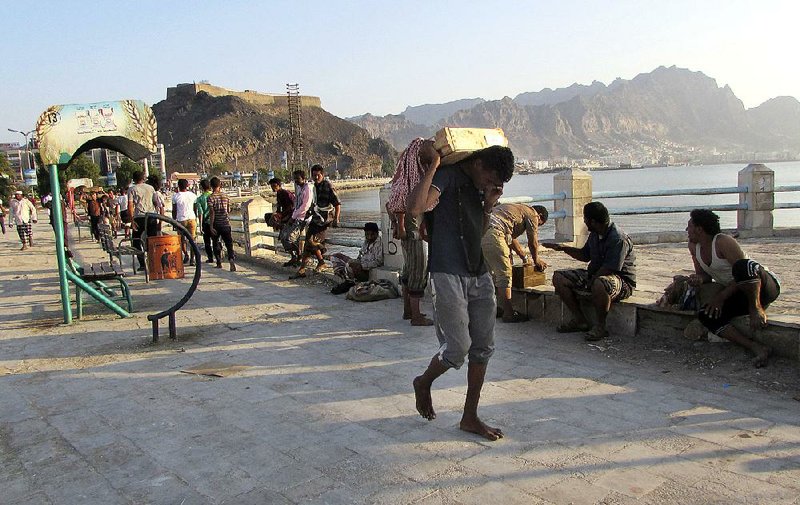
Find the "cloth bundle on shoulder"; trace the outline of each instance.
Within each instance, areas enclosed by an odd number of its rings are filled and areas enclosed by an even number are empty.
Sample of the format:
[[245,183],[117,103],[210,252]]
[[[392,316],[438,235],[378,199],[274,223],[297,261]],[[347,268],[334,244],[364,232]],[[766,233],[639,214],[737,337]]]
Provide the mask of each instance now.
[[421,179],[424,173],[424,169],[421,164],[419,158],[419,151],[425,139],[421,138],[415,138],[401,154],[396,165],[396,170],[391,182],[391,193],[386,205],[387,209],[390,213],[406,213],[407,198]]
[[361,302],[367,302],[393,298],[398,298],[399,294],[394,284],[387,280],[382,279],[377,281],[360,282],[351,287],[347,293],[346,298],[350,300]]

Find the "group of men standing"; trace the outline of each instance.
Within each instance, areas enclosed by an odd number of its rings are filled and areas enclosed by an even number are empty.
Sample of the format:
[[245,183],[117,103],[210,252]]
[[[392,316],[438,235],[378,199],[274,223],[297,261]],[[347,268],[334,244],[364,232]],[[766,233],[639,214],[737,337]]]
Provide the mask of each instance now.
[[[203,234],[207,263],[215,263],[217,268],[222,268],[222,244],[225,244],[230,271],[236,271],[235,258],[229,217],[230,205],[227,195],[222,191],[220,178],[212,177],[210,181],[204,179],[200,183],[202,193],[198,196],[188,190],[188,180],[182,178],[178,182],[178,190],[172,197],[172,217],[185,228],[192,238],[196,236],[197,224],[199,220]],[[132,244],[142,251],[138,261],[144,269],[144,244],[142,237],[146,231],[147,236],[157,235],[159,231],[159,221],[153,218],[147,219],[145,214],[158,212],[159,205],[163,206],[160,196],[152,185],[145,182],[144,172],[138,171],[133,174],[133,183],[128,190],[127,195],[128,204],[127,211],[132,218]],[[183,260],[191,264],[196,260],[187,248],[187,244],[182,242]]]

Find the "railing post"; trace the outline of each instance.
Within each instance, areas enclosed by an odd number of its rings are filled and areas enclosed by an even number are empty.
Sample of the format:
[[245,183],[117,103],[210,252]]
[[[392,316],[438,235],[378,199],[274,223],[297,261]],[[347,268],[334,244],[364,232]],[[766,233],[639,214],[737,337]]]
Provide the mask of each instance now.
[[260,196],[256,196],[242,204],[242,218],[245,247],[245,255],[253,257],[262,257],[267,255],[268,250],[263,247],[265,245],[274,246],[274,238],[264,235],[269,229],[268,225],[264,222],[264,213],[272,211],[272,204]]
[[388,201],[391,193],[391,188],[386,185],[380,189],[379,194],[380,203],[382,244],[384,253],[384,268],[391,269],[401,269],[404,263],[400,241],[392,238],[391,222],[385,205]]
[[567,197],[563,200],[554,200],[554,207],[555,211],[565,211],[567,217],[555,219],[555,240],[559,242],[567,242],[574,243],[576,247],[581,247],[588,238],[588,231],[583,222],[583,206],[592,201],[592,175],[580,169],[572,168],[556,174],[553,180],[553,194],[564,193]]
[[747,205],[746,209],[737,211],[737,230],[746,231],[749,236],[767,236],[773,233],[774,187],[774,172],[765,165],[761,164],[750,164],[738,173],[738,186],[748,188],[746,193],[739,193],[739,202]]

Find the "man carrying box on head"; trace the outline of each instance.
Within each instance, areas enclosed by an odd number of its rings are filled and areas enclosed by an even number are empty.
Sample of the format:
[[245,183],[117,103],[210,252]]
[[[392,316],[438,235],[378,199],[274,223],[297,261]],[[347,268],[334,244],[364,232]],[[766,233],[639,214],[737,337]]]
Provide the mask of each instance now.
[[[502,204],[494,207],[489,218],[488,228],[483,237],[481,245],[486,261],[494,278],[498,304],[502,305],[498,310],[498,314],[506,324],[527,321],[527,316],[514,310],[511,301],[511,284],[513,257],[512,252],[517,254],[524,263],[531,261],[536,270],[544,271],[548,264],[538,256],[538,228],[547,221],[548,212],[542,205],[530,206],[523,204]],[[526,255],[517,239],[523,232],[526,233],[530,258]]]
[[469,355],[467,378],[468,386],[460,428],[491,440],[502,438],[502,430],[487,425],[478,418],[477,409],[488,362],[494,351],[494,328],[496,307],[493,284],[483,259],[481,240],[493,207],[502,194],[503,186],[513,175],[514,161],[512,152],[507,147],[493,146],[475,152],[456,164],[439,168],[441,159],[432,142],[426,140],[420,148],[419,159],[426,172],[408,197],[408,213],[413,217],[425,216],[430,239],[429,269],[435,293],[434,298],[435,327],[440,346],[424,373],[413,380],[418,413],[429,421],[436,417],[431,398],[431,386],[436,379],[451,368],[460,368]]
[[[607,337],[606,318],[612,302],[629,298],[636,286],[635,265],[635,255],[631,239],[610,220],[608,210],[601,202],[590,202],[583,207],[584,222],[590,233],[586,244],[581,248],[563,246],[555,243],[542,243],[544,247],[564,252],[578,261],[588,262],[587,269],[558,270],[553,273],[553,283],[556,292],[569,309],[573,317],[570,321],[559,326],[556,331],[563,333],[587,331],[585,338],[589,341],[596,341]],[[597,316],[597,323],[593,328],[581,311],[577,296],[590,296]]]

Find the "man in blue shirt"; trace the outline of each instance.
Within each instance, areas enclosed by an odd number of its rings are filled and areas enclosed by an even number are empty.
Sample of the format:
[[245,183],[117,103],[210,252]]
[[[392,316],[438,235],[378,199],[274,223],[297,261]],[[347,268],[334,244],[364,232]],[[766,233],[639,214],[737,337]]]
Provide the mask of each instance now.
[[[588,262],[587,269],[558,270],[553,273],[553,283],[556,292],[572,314],[573,318],[556,329],[562,333],[586,331],[586,341],[596,341],[607,337],[606,320],[612,302],[628,298],[636,287],[635,256],[631,239],[610,220],[608,210],[601,202],[590,202],[584,206],[584,221],[590,233],[586,244],[581,248],[563,246],[556,243],[542,243],[545,247],[564,252],[578,261]],[[580,309],[578,296],[590,296],[597,318],[597,323],[593,328]]]
[[492,440],[503,438],[502,430],[487,425],[478,418],[477,409],[488,362],[494,351],[494,331],[496,304],[492,279],[483,260],[481,241],[492,208],[502,194],[504,184],[510,180],[514,166],[513,154],[508,148],[496,146],[477,151],[461,162],[440,168],[440,157],[430,140],[421,145],[419,156],[425,173],[408,198],[408,212],[413,217],[425,216],[429,237],[429,269],[435,293],[433,301],[436,331],[440,346],[439,352],[432,358],[425,372],[413,380],[417,411],[429,421],[436,417],[431,398],[431,387],[434,380],[451,368],[459,369],[469,355],[467,379],[468,387],[460,428]]

